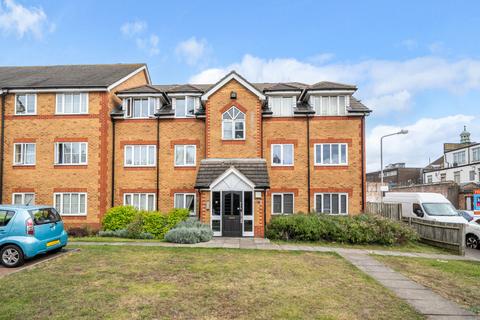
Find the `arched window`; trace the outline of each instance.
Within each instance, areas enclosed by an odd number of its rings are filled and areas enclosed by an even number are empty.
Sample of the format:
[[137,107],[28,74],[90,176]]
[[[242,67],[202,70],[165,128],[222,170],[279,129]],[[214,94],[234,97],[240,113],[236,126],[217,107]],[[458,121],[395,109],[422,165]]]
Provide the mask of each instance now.
[[235,107],[233,106],[227,111],[223,113],[222,118],[222,138],[225,140],[241,140],[245,139],[245,114]]

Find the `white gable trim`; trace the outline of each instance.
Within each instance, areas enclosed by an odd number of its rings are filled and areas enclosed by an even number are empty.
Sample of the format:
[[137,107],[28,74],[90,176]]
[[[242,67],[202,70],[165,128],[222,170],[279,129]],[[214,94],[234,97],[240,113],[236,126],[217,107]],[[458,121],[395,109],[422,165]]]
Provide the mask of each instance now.
[[239,171],[232,166],[210,184],[210,189],[212,189],[221,182],[232,173],[236,175],[237,177],[248,185],[249,185],[253,190],[255,186],[254,183]]
[[107,87],[108,92],[109,91],[117,86],[123,82],[127,80],[137,74],[145,70],[145,71],[147,78],[148,84],[151,84],[151,81],[147,66],[145,65],[144,65],[131,73],[124,77]]
[[232,71],[232,72],[221,80],[204,94],[203,94],[201,99],[204,101],[208,99],[211,95],[217,91],[227,83],[231,80],[234,79],[237,81],[253,93],[258,96],[260,100],[265,100],[265,95],[236,73],[236,72]]

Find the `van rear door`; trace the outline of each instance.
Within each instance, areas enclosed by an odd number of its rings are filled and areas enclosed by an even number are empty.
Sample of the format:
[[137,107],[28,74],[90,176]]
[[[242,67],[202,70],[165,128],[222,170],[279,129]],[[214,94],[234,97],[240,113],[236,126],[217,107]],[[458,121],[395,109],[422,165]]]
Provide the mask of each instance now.
[[39,209],[28,210],[34,222],[34,235],[37,239],[48,242],[53,241],[59,239],[62,233],[64,228],[63,223],[60,216],[57,211],[53,208],[43,208]]

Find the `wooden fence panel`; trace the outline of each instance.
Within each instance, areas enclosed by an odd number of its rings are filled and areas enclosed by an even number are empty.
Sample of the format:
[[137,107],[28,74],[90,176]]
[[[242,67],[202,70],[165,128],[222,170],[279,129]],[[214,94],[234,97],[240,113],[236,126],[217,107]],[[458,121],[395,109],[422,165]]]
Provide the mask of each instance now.
[[368,202],[366,208],[365,213],[374,214],[379,215],[394,220],[403,221],[407,223],[416,230],[420,238],[420,240],[431,245],[451,250],[460,255],[465,255],[465,224],[437,222],[411,217],[402,217],[401,212],[401,204]]

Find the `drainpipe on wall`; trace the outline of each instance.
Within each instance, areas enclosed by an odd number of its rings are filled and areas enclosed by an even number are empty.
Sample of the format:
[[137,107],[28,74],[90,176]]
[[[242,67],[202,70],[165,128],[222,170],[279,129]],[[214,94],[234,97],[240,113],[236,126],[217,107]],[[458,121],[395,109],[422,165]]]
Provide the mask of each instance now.
[[362,180],[361,178],[362,184],[362,212],[365,212],[365,207],[366,209],[365,202],[365,194],[366,196],[365,189],[365,140],[365,116],[363,116],[362,119],[362,147],[361,145],[362,153]]
[[308,191],[307,190],[308,198],[307,202],[308,204],[308,213],[312,212],[311,211],[311,181],[310,172],[311,168],[310,161],[310,127],[309,122],[310,116],[311,115],[307,114],[307,169],[308,167],[307,174],[307,181],[308,181],[307,185]]
[[2,97],[1,114],[1,131],[0,136],[1,134],[0,149],[0,203],[3,203],[3,188],[4,166],[4,143],[5,119],[5,104],[6,94],[9,92],[6,90],[0,90],[0,93]]
[[156,210],[159,210],[159,163],[160,143],[160,119],[158,115],[156,118],[157,122],[157,126],[156,149]]
[[112,166],[111,187],[111,207],[115,207],[115,160],[116,148],[115,143],[116,145],[115,136],[116,138],[115,129],[115,121],[114,117],[111,117],[112,123],[112,161],[111,166]]

